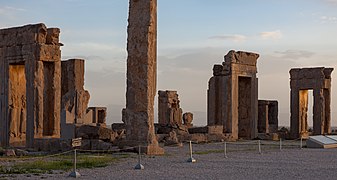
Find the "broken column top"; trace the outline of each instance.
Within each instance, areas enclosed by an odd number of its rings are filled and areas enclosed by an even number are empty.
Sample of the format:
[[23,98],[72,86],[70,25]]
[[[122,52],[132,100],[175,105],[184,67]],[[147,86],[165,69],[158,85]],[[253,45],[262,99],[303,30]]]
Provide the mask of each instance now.
[[257,60],[259,58],[259,54],[254,53],[250,52],[238,51],[230,50],[227,55],[224,56],[225,63],[231,63],[242,64],[247,65],[256,66]]
[[159,96],[162,97],[173,97],[178,96],[177,91],[170,90],[166,90],[166,91],[159,90],[158,93]]
[[47,28],[45,24],[41,23],[37,24],[32,24],[19,27],[8,28],[0,30],[0,48],[4,47],[8,47],[20,45],[33,44],[43,44],[62,45],[59,41],[59,37],[60,29],[58,28]]
[[316,67],[312,68],[294,68],[289,71],[292,80],[293,79],[331,79],[331,74],[334,69],[334,68]]

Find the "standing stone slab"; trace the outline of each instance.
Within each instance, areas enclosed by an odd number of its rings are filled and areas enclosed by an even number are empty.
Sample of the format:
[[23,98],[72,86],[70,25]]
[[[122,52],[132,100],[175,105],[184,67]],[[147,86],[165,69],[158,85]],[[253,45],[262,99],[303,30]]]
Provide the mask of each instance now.
[[158,91],[158,123],[163,126],[172,125],[170,126],[178,125],[182,125],[182,110],[180,107],[180,101],[178,97],[177,91],[171,91],[168,90],[164,91]]
[[318,68],[294,68],[289,71],[290,75],[291,100],[290,105],[291,109],[290,128],[291,137],[295,139],[300,137],[304,137],[308,136],[308,128],[309,126],[307,121],[308,103],[308,90],[313,90],[314,101],[313,104],[313,134],[316,135],[331,133],[331,110],[330,106],[331,102],[331,75],[333,68],[316,67]]
[[154,100],[156,93],[156,76],[157,64],[156,60],[157,54],[157,0],[130,0],[129,4],[128,35],[127,49],[128,53],[127,62],[127,81],[126,104],[125,116],[126,132],[127,132],[126,136],[129,146],[142,145],[146,154],[162,154],[165,152],[158,145],[154,129]]

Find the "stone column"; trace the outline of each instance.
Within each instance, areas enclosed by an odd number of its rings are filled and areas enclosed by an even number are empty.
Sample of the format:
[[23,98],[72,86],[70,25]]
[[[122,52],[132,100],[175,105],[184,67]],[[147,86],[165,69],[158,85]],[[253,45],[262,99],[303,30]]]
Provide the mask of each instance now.
[[269,111],[268,104],[269,104],[268,101],[260,100],[258,102],[258,133],[269,133],[269,121],[268,116],[269,118],[268,109]]
[[157,66],[156,62],[157,40],[157,0],[130,0],[129,4],[128,35],[127,49],[128,53],[127,62],[127,81],[126,104],[126,117],[125,121],[126,127],[126,137],[129,144],[133,146],[141,144],[144,148],[143,152],[150,154],[162,154],[165,152],[158,145],[154,129],[154,98],[156,94],[156,74]]
[[324,124],[325,110],[324,106],[325,106],[323,93],[323,89],[322,89],[316,88],[318,89],[314,89],[313,94],[314,94],[313,111],[313,134],[315,135],[319,135],[324,133]]
[[299,91],[293,87],[291,87],[290,95],[291,95],[290,105],[291,117],[290,128],[291,138],[295,139],[298,138],[301,130],[300,125],[301,122],[299,116]]

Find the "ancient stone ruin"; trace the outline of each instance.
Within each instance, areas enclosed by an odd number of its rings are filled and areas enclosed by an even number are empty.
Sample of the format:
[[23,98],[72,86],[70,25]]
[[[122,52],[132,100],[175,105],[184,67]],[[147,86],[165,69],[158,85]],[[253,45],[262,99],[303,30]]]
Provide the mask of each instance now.
[[61,114],[61,139],[70,139],[75,138],[75,130],[76,126],[87,125],[97,126],[101,126],[106,127],[106,107],[88,107],[90,96],[89,92],[84,89],[84,59],[69,59],[71,60],[62,61],[62,91]]
[[331,133],[331,110],[330,106],[331,102],[331,75],[333,68],[316,67],[318,68],[295,68],[290,70],[290,77],[291,99],[290,105],[291,111],[290,133],[292,138],[307,137],[308,133],[309,126],[307,121],[308,111],[308,90],[313,90],[313,134],[315,135]]
[[192,124],[193,118],[193,113],[189,112],[187,112],[183,114],[183,125],[184,125],[188,128],[189,128],[193,127],[193,122]]
[[182,125],[182,110],[180,107],[180,100],[179,102],[177,91],[158,91],[158,121],[159,125],[165,126],[169,125],[173,126],[174,125]]
[[160,142],[164,142],[164,145],[180,145],[181,142],[189,139],[188,134],[188,128],[192,127],[193,114],[189,112],[190,113],[185,113],[183,117],[183,111],[180,105],[180,101],[178,97],[177,91],[165,90],[167,91],[158,91],[158,124],[155,124],[155,129]]
[[61,55],[59,39],[60,30],[57,28],[48,28],[43,24],[37,24],[33,25],[28,25],[21,27],[4,29],[0,30],[0,71],[2,75],[0,77],[1,86],[0,101],[1,105],[0,118],[1,146],[25,146],[32,147],[34,143],[34,138],[41,138],[45,137],[56,138],[60,138],[60,131],[61,71]]
[[128,33],[127,48],[128,55],[127,60],[127,84],[125,118],[126,134],[127,142],[129,146],[142,145],[143,148],[142,152],[149,154],[162,154],[164,153],[163,149],[159,147],[155,133],[154,126],[154,99],[156,94],[157,66],[157,0],[130,0],[129,5]]
[[277,133],[278,131],[278,101],[274,100],[258,100],[258,133]]
[[[76,59],[61,61],[61,55],[59,37],[60,30],[57,28],[48,28],[43,24],[35,24],[26,26],[4,29],[0,30],[0,70],[4,76],[0,76],[1,81],[0,110],[0,138],[1,146],[6,147],[10,146],[19,147],[25,146],[42,150],[48,150],[61,148],[61,143],[60,139],[68,140],[76,137],[75,131],[75,127],[83,125],[100,126],[105,127],[106,115],[106,107],[88,107],[88,104],[90,96],[88,91],[84,90],[84,60]],[[69,147],[70,143],[65,146]]]
[[208,99],[207,124],[209,126],[223,126],[223,133],[228,134],[232,140],[240,138],[252,139],[256,137],[257,133],[258,107],[258,81],[256,76],[257,70],[256,64],[259,55],[254,53],[240,51],[236,52],[232,50],[224,57],[225,61],[220,65],[214,65],[213,70],[213,77],[209,80]]

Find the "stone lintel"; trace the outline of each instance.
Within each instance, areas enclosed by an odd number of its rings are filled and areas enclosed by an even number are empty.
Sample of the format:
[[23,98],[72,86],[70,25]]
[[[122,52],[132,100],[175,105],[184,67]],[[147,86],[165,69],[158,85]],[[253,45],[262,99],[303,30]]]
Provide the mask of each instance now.
[[256,66],[257,60],[259,58],[259,54],[254,53],[250,52],[238,51],[230,50],[227,55],[224,56],[224,59],[226,63],[233,63],[245,65]]

